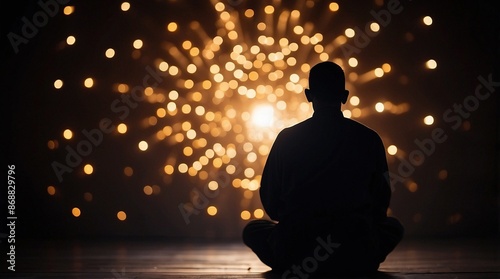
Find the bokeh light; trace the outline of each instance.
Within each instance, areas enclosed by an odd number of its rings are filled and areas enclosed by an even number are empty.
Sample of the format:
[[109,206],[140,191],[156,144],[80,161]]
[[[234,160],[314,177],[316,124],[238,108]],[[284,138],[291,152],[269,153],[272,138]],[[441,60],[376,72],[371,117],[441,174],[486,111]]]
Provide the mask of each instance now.
[[[170,8],[156,21],[150,20],[143,7],[126,1],[112,7],[117,15],[116,22],[128,22],[130,29],[117,31],[116,26],[102,26],[107,33],[90,24],[75,25],[85,11],[77,5],[64,7],[65,19],[64,32],[54,33],[55,39],[48,43],[55,54],[46,82],[51,103],[61,105],[61,111],[55,111],[49,128],[44,131],[42,143],[51,161],[65,162],[70,147],[75,153],[75,171],[63,173],[64,179],[44,182],[42,191],[51,202],[65,204],[64,214],[81,215],[80,207],[85,211],[85,218],[97,218],[137,222],[138,216],[145,216],[137,204],[155,207],[148,214],[180,220],[179,205],[191,209],[199,227],[205,221],[232,224],[226,220],[245,220],[266,218],[258,193],[263,168],[274,141],[280,131],[310,117],[315,111],[304,95],[311,67],[321,61],[333,61],[344,67],[349,99],[341,108],[344,116],[367,124],[379,133],[385,144],[390,168],[397,170],[399,159],[407,158],[414,148],[412,139],[405,141],[404,136],[418,131],[404,130],[414,126],[426,133],[437,126],[440,111],[418,108],[416,101],[422,99],[415,76],[417,72],[427,78],[437,74],[437,60],[445,67],[447,62],[440,52],[426,52],[420,48],[411,65],[403,64],[401,57],[411,51],[433,31],[435,18],[421,13],[407,13],[403,16],[393,15],[394,23],[390,28],[372,18],[351,17],[344,8],[347,3],[307,1],[299,8],[286,1],[276,1],[272,3],[245,1],[204,1],[203,12],[194,10],[183,15],[172,12],[192,5],[182,1],[158,1],[151,5]],[[430,174],[436,180],[431,183],[409,176],[402,190],[405,194],[426,193],[429,184],[446,182],[454,174],[446,165]],[[408,30],[396,31],[397,22],[408,16]],[[419,221],[426,220],[425,212],[410,212]],[[459,131],[469,131],[474,123],[464,121]],[[89,205],[108,209],[100,216],[97,209],[87,209]],[[198,208],[200,193],[209,200]],[[399,214],[397,204],[390,209],[393,214]],[[71,61],[71,71],[65,66],[64,61]],[[395,40],[387,43],[387,36],[394,36]],[[397,52],[383,44],[398,47]],[[379,8],[386,2],[377,0]]]
[[72,36],[68,36],[66,40],[66,43],[71,46],[72,44],[73,46],[76,42],[76,37]]
[[432,17],[428,16],[424,16],[422,20],[424,24],[428,26],[432,25],[433,21]]
[[73,133],[72,130],[68,129],[65,129],[63,132],[63,137],[68,140],[72,138],[73,137]]
[[427,115],[429,116],[425,116],[423,121],[425,125],[432,125],[434,122],[434,117],[431,115]]
[[54,88],[58,89],[62,88],[63,85],[63,81],[59,79],[55,81],[54,84]]
[[121,10],[124,11],[128,11],[131,7],[130,3],[128,2],[123,2],[121,5]]
[[52,196],[56,194],[56,188],[53,186],[48,186],[47,189],[48,194]]
[[74,207],[71,212],[73,213],[71,214],[75,217],[80,217],[81,213],[81,211],[78,207]]
[[428,69],[436,69],[437,67],[437,62],[433,59],[429,59],[431,60],[428,60],[425,64]]
[[65,6],[63,10],[64,15],[70,15],[75,11],[75,7],[73,6]]
[[123,211],[118,211],[116,215],[118,219],[118,220],[123,221],[127,219],[127,214]]
[[92,174],[94,170],[93,166],[90,164],[86,164],[84,167],[84,173],[88,175]]
[[215,216],[217,213],[217,208],[214,206],[209,206],[207,209],[207,211],[208,215],[213,216]]
[[[116,134],[124,137],[142,135],[136,144],[139,151],[167,148],[168,152],[154,153],[158,156],[163,156],[161,166],[147,165],[151,170],[158,168],[162,181],[175,189],[172,181],[184,177],[194,179],[193,189],[200,187],[212,192],[223,191],[224,183],[212,177],[214,172],[222,171],[230,176],[230,184],[242,201],[240,207],[240,219],[264,218],[264,212],[259,203],[258,196],[253,193],[259,189],[262,170],[274,138],[280,130],[308,118],[312,113],[312,105],[304,100],[303,93],[308,86],[308,72],[315,63],[343,56],[341,46],[356,38],[357,33],[354,27],[346,27],[337,34],[323,33],[305,16],[305,12],[294,9],[288,10],[278,5],[263,5],[257,8],[248,8],[237,11],[222,2],[213,2],[213,9],[217,16],[215,33],[208,31],[202,23],[196,20],[188,22],[172,21],[164,23],[163,55],[156,57],[145,45],[155,45],[147,35],[130,39],[131,48],[129,55],[137,61],[144,61],[143,67],[153,66],[161,74],[161,86],[139,88],[123,79],[112,84],[112,91],[121,95],[128,109],[122,108],[124,117],[115,127]],[[379,60],[380,67],[366,69],[360,57],[351,56],[334,60],[345,68],[348,78],[348,86],[356,91],[356,86],[362,85],[391,72],[391,64]],[[362,118],[369,115],[370,108],[360,106],[365,95],[361,92],[351,95],[342,114],[349,118]],[[146,182],[139,187],[144,196],[148,197],[162,193],[162,186]],[[124,177],[145,177],[144,166],[140,168],[124,165],[121,172]],[[375,111],[404,112],[400,107],[388,101],[376,101]],[[96,82],[106,84],[90,71],[84,79],[84,87],[96,92]],[[101,52],[110,61],[117,59],[116,55],[119,51],[121,60],[123,50],[108,45]],[[206,208],[207,215],[231,214],[222,204],[214,204]],[[142,119],[136,123],[127,117],[137,105],[141,105]],[[338,3],[330,2],[327,7],[328,13],[337,13],[341,10]],[[376,22],[371,22],[366,26],[375,34],[383,28]],[[97,163],[85,163],[84,173],[92,174]],[[133,12],[134,8],[127,2],[123,2],[120,7],[121,11]],[[134,104],[131,100],[141,94],[145,103]],[[151,63],[138,59],[144,55],[153,56]],[[117,215],[118,219],[125,220],[127,215],[121,210]],[[68,128],[64,135],[67,140],[74,136]],[[54,88],[62,88],[62,80],[54,82]],[[243,36],[242,29],[248,32],[252,36]],[[272,17],[276,17],[276,23],[268,20]],[[387,152],[393,153],[391,146]]]
[[389,145],[387,148],[387,153],[391,155],[396,155],[396,154],[398,150],[396,146],[394,145]]

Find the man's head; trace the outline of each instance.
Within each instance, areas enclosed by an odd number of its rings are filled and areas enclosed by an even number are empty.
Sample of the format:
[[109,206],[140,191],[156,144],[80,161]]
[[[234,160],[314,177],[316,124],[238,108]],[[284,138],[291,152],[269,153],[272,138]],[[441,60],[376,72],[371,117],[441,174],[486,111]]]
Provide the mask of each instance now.
[[343,69],[338,65],[332,62],[329,61],[325,62],[321,62],[312,67],[309,74],[309,88],[305,90],[305,93],[308,101],[313,102],[311,101],[326,103],[340,103],[344,104],[347,100],[348,92],[345,88],[345,77]]

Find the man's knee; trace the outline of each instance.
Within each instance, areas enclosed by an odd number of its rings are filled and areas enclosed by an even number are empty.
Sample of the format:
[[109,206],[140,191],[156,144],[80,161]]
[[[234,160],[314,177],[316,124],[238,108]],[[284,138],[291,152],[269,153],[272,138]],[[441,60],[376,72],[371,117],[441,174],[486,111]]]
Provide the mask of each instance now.
[[387,220],[387,226],[394,238],[398,239],[398,242],[402,239],[405,232],[405,229],[401,222],[397,219],[393,217],[388,217]]
[[253,231],[252,226],[250,221],[244,228],[242,232],[242,239],[244,244],[248,246],[249,246],[250,240],[252,234],[251,232]]
[[262,237],[270,234],[271,230],[274,228],[275,224],[274,222],[266,220],[252,220],[245,226],[242,232],[242,237],[243,241],[247,246],[252,247],[256,240],[260,242]]

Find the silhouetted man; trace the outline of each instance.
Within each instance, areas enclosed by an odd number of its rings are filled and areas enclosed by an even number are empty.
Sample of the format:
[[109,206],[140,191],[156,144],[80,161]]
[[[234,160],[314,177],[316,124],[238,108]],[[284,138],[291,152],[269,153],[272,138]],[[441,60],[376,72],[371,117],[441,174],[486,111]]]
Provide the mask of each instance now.
[[386,215],[391,195],[385,150],[382,140],[375,131],[353,120],[344,118],[340,108],[347,100],[348,92],[345,88],[345,77],[342,68],[333,62],[322,62],[311,68],[309,76],[309,89],[305,90],[307,100],[313,104],[314,114],[309,119],[281,131],[276,138],[263,171],[260,192],[261,201],[271,220],[252,220],[243,231],[243,242],[254,251],[261,261],[276,271],[281,272],[283,278],[305,278],[312,274],[363,274],[376,272],[379,266],[402,239],[404,229],[398,220]]

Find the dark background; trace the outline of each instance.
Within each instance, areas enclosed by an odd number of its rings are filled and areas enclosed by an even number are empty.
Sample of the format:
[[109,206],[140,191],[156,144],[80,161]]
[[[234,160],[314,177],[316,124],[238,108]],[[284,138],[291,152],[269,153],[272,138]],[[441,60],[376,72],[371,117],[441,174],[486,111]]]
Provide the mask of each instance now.
[[[156,127],[145,127],[142,122],[168,103],[143,102],[125,119],[129,129],[126,135],[106,134],[103,139],[73,172],[65,174],[62,183],[57,179],[51,165],[54,161],[65,162],[66,146],[75,147],[84,137],[80,131],[94,129],[104,117],[118,123],[117,114],[110,110],[110,104],[120,96],[111,89],[117,84],[141,85],[146,66],[154,66],[157,58],[174,65],[179,61],[166,52],[165,43],[179,47],[186,38],[203,49],[202,43],[188,25],[196,19],[209,38],[215,37],[220,27],[218,15],[210,1],[131,1],[131,11],[121,12],[119,1],[75,1],[67,2],[75,7],[75,13],[69,16],[62,15],[62,5],[57,14],[15,53],[7,37],[10,32],[21,34],[24,17],[31,19],[41,8],[37,1],[15,1],[14,6],[4,10],[2,33],[4,45],[3,74],[4,152],[7,165],[16,164],[16,234],[20,237],[102,237],[127,236],[181,238],[238,238],[245,223],[240,217],[241,210],[253,211],[261,206],[256,191],[250,200],[244,198],[242,189],[229,186],[209,201],[219,209],[215,216],[208,216],[204,208],[186,224],[178,208],[179,204],[189,202],[193,192],[204,192],[208,182],[177,172],[167,176],[162,170],[167,158],[177,158],[177,164],[183,161],[182,146],[151,140],[147,152],[140,152],[137,148],[138,141],[152,139],[160,127],[190,120],[196,128],[204,122],[202,118],[184,114],[160,119]],[[449,236],[494,235],[499,233],[499,92],[494,92],[463,120],[463,125],[455,130],[442,114],[472,95],[480,83],[478,77],[499,81],[499,28],[496,9],[491,1],[401,1],[402,10],[355,56],[361,64],[345,71],[362,74],[389,62],[393,69],[383,78],[364,83],[349,83],[351,93],[361,97],[361,108],[371,113],[358,120],[378,131],[387,146],[395,143],[399,150],[397,157],[387,155],[391,173],[397,174],[400,165],[417,146],[413,141],[431,137],[433,128],[442,128],[448,137],[444,143],[435,143],[435,151],[401,183],[395,183],[391,211],[406,227],[408,236]],[[341,10],[328,19],[320,17],[331,1],[314,1],[314,7],[308,8],[303,0],[293,6],[287,1],[243,1],[222,1],[228,10],[238,13],[245,33],[243,41],[256,45],[259,32],[252,21],[244,18],[243,13],[249,7],[261,16],[266,5],[273,4],[277,15],[281,10],[297,8],[302,12],[300,23],[314,22],[316,31],[323,34],[325,44],[342,34],[346,27],[363,27],[374,18],[369,11],[381,11],[387,7],[387,1],[338,1]],[[230,104],[239,111],[246,110],[250,103],[235,95],[224,99],[222,104],[205,103],[206,110],[220,111]],[[395,104],[408,104],[410,109],[402,114],[374,113],[373,106],[377,101],[389,101]],[[206,136],[209,146],[219,142],[225,146],[233,142],[240,152],[241,145],[233,140],[238,132],[230,131],[219,137]],[[241,152],[230,162],[253,168],[260,174],[266,156],[260,156],[256,163],[247,165]],[[235,179],[238,175],[228,175],[223,168],[207,169],[221,185],[226,178]],[[166,77],[158,87],[165,94],[178,87],[174,77]],[[132,41],[140,37],[145,43],[138,58],[133,57]],[[143,185],[157,185],[161,191],[148,197],[142,192]],[[208,68],[199,68],[193,80],[201,82],[209,76]],[[304,62],[314,63],[319,60],[313,53],[297,53]],[[62,138],[62,131],[71,127],[76,137],[69,142]],[[82,85],[86,76],[94,76],[95,86],[89,90]],[[431,58],[439,62],[436,70],[427,70],[423,64]],[[167,32],[164,26],[173,21],[178,22],[179,30],[173,33]],[[89,163],[95,167],[93,175],[83,175],[82,166]],[[71,33],[78,39],[74,46],[65,46],[65,39]],[[111,46],[117,52],[113,59],[104,58],[104,51]],[[428,127],[421,122],[426,115],[434,115],[435,123]],[[304,101],[303,95],[287,93],[282,98]],[[427,14],[435,20],[431,26],[424,26],[421,20]],[[133,167],[135,173],[129,178],[122,173],[125,166]],[[64,81],[63,89],[55,90],[52,83],[59,78]],[[56,140],[60,146],[53,151],[46,146],[49,140]],[[82,214],[78,219],[70,213],[73,207],[81,208]],[[121,210],[127,213],[126,221],[117,220],[116,213]],[[307,77],[298,67],[287,69],[288,73],[301,73],[301,78]],[[330,57],[346,60],[337,48]],[[297,41],[297,36],[289,29],[285,37]],[[56,195],[47,194],[47,186],[56,187]],[[178,89],[181,97],[189,97],[189,90]],[[418,185],[417,191],[410,192],[410,181]],[[2,207],[6,208],[6,189],[2,194]],[[439,179],[438,173],[447,170],[447,178]],[[84,193],[92,193],[92,201],[84,200]],[[221,53],[228,53],[232,49],[226,45]],[[214,90],[208,90],[203,96],[211,96]],[[274,84],[289,82],[285,77]],[[288,117],[294,117],[294,111],[288,111]],[[0,232],[8,233],[3,225]]]

